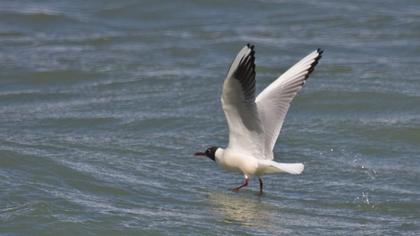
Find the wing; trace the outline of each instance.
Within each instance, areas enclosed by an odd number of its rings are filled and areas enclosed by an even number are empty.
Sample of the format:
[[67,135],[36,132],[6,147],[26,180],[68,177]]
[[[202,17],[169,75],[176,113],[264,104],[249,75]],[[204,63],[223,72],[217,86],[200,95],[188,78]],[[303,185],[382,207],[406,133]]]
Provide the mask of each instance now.
[[314,69],[321,57],[323,52],[321,48],[309,54],[288,70],[265,89],[260,93],[256,99],[257,108],[260,120],[262,121],[264,132],[264,157],[273,160],[273,149],[281,129],[290,104],[293,99],[303,86],[308,77]]
[[229,129],[229,143],[228,147],[239,151],[258,156],[263,150],[264,145],[262,128],[257,111],[257,107],[255,101],[255,55],[254,46],[249,44],[241,49],[230,67],[223,86],[223,91],[221,100],[223,109],[225,114]]

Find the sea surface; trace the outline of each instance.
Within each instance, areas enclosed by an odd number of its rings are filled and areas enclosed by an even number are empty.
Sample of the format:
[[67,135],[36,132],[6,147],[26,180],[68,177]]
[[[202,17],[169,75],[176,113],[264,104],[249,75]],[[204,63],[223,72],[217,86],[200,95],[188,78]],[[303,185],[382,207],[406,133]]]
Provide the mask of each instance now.
[[[420,4],[418,0],[344,1],[322,0],[238,0],[160,1],[152,0],[30,1],[0,0],[0,235],[420,235]],[[254,178],[242,192],[234,193],[228,190],[242,183],[242,174],[222,171],[209,159],[191,155],[212,145],[226,147],[228,130],[220,103],[222,84],[229,66],[236,54],[247,43],[256,44],[257,91],[261,90],[302,57],[319,47],[325,50],[323,57],[303,89],[293,102],[275,149],[275,160],[282,162],[304,162],[306,171],[300,176],[281,174],[265,176],[265,194],[258,197],[258,181]]]

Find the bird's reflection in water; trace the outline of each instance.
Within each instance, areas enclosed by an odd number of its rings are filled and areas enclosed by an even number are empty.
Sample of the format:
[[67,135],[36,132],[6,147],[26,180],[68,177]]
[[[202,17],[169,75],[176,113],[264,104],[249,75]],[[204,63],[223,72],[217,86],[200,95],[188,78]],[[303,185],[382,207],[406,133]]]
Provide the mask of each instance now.
[[224,219],[224,223],[230,223],[237,222],[244,225],[249,226],[267,226],[267,223],[272,221],[273,211],[276,207],[270,204],[262,202],[261,197],[256,196],[252,194],[239,194],[231,193],[211,192],[209,196],[209,200],[211,204],[215,206],[215,210],[217,214],[221,214]]

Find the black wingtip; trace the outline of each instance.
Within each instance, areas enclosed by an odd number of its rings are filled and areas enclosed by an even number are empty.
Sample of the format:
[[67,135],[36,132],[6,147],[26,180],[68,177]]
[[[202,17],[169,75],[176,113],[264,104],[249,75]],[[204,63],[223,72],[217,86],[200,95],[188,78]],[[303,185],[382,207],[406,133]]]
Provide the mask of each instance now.
[[323,49],[319,48],[317,50],[318,54],[322,55],[324,51]]
[[[304,81],[308,79],[309,75],[314,71],[315,67],[319,62],[319,61],[322,57],[322,55],[324,51],[320,48],[318,48],[317,51],[318,54],[313,63],[311,64],[307,74],[305,77]],[[303,86],[304,82],[302,85]]]
[[252,50],[254,49],[255,45],[247,43],[246,46]]
[[314,62],[312,63],[311,68],[309,71],[310,74],[314,69],[314,68],[319,62],[319,61],[322,57],[324,50],[323,50],[320,48],[317,49],[318,56],[316,57]]

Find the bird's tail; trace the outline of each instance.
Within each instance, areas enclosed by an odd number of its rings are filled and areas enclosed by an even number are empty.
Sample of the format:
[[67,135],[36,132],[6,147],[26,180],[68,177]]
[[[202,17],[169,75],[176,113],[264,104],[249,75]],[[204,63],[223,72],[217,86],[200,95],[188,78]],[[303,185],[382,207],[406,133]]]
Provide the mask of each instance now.
[[302,173],[304,169],[304,165],[301,163],[279,163],[274,161],[262,160],[259,163],[261,166],[263,172],[266,173],[271,173],[284,172],[297,175]]

